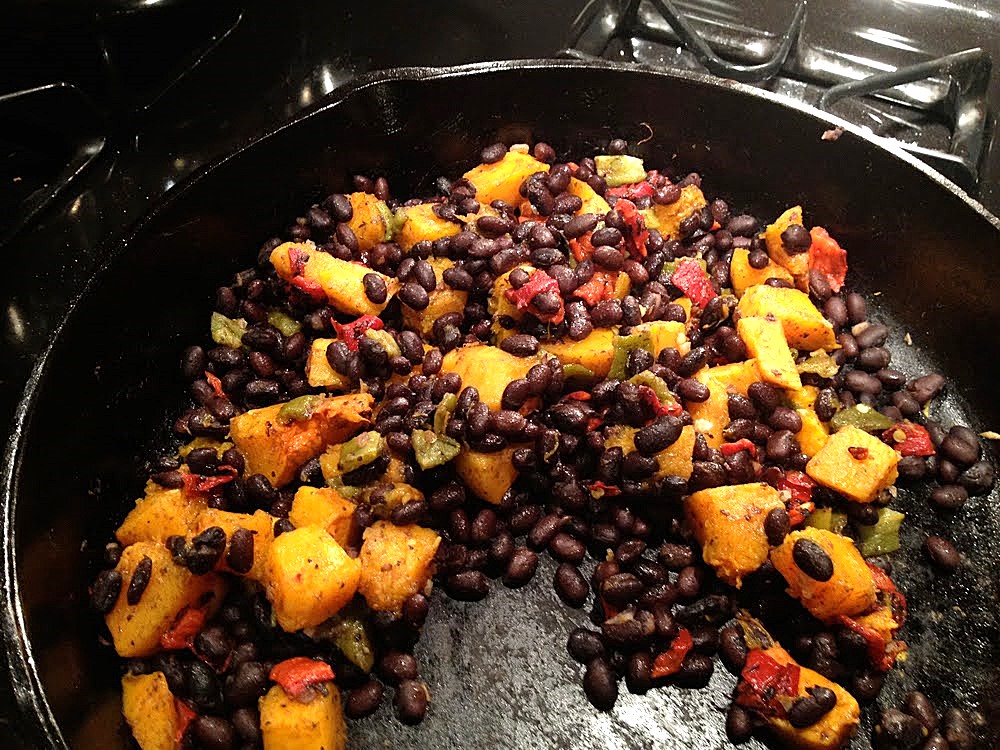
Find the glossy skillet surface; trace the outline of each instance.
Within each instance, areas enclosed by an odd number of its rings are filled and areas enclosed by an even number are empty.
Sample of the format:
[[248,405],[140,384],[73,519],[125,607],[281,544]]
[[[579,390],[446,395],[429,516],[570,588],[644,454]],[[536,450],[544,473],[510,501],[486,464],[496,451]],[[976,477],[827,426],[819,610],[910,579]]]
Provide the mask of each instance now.
[[[98,638],[100,622],[87,610],[86,588],[96,570],[99,551],[140,491],[142,459],[169,442],[172,419],[187,403],[176,365],[183,346],[204,339],[215,287],[252,262],[262,240],[282,230],[306,205],[347,186],[354,172],[386,174],[397,195],[431,195],[434,177],[464,172],[486,143],[546,140],[563,156],[594,153],[616,135],[635,143],[654,131],[636,151],[650,165],[703,173],[706,194],[721,196],[739,209],[767,219],[800,202],[810,222],[825,226],[850,251],[850,282],[872,299],[870,317],[895,326],[894,363],[913,375],[940,368],[952,383],[938,413],[945,423],[962,418],[980,431],[1000,426],[995,369],[1000,313],[1000,225],[977,204],[920,165],[848,128],[837,141],[820,138],[835,123],[764,92],[693,75],[664,74],[610,64],[532,61],[442,69],[405,69],[361,79],[310,114],[239,151],[175,190],[121,244],[75,305],[25,392],[4,463],[3,633],[31,747],[110,748],[128,745],[119,717],[118,659]],[[487,601],[473,605],[437,597],[417,653],[434,698],[429,717],[414,729],[393,720],[390,706],[349,727],[351,748],[646,748],[727,747],[723,715],[735,680],[720,666],[705,690],[663,689],[639,697],[623,692],[612,714],[596,713],[582,693],[579,670],[565,652],[565,637],[586,615],[562,606],[551,587],[552,565],[543,566],[533,586],[515,592],[496,586]],[[912,656],[892,673],[880,701],[897,706],[904,691],[919,686],[940,706],[961,705],[978,713],[987,726],[987,747],[1000,739],[1000,629],[999,625],[1000,519],[994,496],[973,499],[951,519],[933,513],[922,494],[903,492],[894,505],[905,511],[904,549],[894,556],[894,578],[909,599],[911,617],[904,633]],[[948,532],[968,559],[957,574],[939,578],[923,560],[919,547],[926,533]],[[867,714],[853,747],[869,747],[872,728]]]

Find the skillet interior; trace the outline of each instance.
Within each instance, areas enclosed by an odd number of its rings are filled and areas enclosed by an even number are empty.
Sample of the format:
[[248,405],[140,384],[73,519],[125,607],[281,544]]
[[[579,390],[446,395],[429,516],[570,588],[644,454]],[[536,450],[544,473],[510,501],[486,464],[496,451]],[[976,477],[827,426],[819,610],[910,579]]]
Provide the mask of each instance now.
[[[462,172],[487,142],[547,140],[562,154],[593,152],[615,134],[637,143],[650,123],[655,135],[639,149],[649,164],[702,172],[707,193],[724,197],[740,209],[771,218],[790,204],[803,203],[808,221],[826,226],[849,250],[854,283],[873,294],[915,343],[900,354],[927,368],[935,362],[955,383],[948,407],[976,415],[972,425],[985,430],[1000,424],[993,367],[1000,307],[997,226],[949,187],[850,131],[834,142],[820,140],[829,123],[745,90],[689,77],[549,61],[432,72],[404,71],[396,79],[362,85],[337,102],[250,147],[176,191],[136,232],[93,283],[62,330],[40,375],[12,461],[16,572],[31,667],[15,653],[11,669],[26,687],[36,675],[45,695],[41,717],[26,720],[38,746],[64,741],[77,748],[126,746],[118,718],[117,668],[110,649],[97,643],[98,624],[85,605],[100,548],[141,489],[141,459],[169,439],[169,424],[185,403],[176,365],[181,348],[205,335],[214,289],[239,268],[252,264],[261,240],[278,232],[309,203],[346,187],[354,172],[385,173],[398,195],[431,194],[433,177]],[[552,569],[545,568],[529,591],[496,590],[485,604],[469,605],[440,599],[422,640],[421,664],[434,696],[432,714],[417,730],[392,721],[386,704],[375,717],[351,726],[352,747],[568,747],[727,747],[722,722],[733,680],[720,667],[709,690],[691,692],[669,689],[638,697],[624,693],[612,715],[597,714],[586,701],[563,644],[570,629],[586,616],[561,606],[548,584]],[[997,710],[986,702],[998,689],[997,579],[1000,572],[1000,515],[988,498],[974,499],[952,522],[935,516],[921,498],[901,499],[899,507],[913,513],[895,575],[910,599],[912,618],[906,634],[914,655],[882,694],[887,703],[917,684],[941,704],[977,707],[996,726]],[[971,563],[950,579],[938,579],[920,559],[921,530],[949,529]],[[6,639],[13,650],[22,636],[7,585]],[[869,746],[867,725],[855,746]]]

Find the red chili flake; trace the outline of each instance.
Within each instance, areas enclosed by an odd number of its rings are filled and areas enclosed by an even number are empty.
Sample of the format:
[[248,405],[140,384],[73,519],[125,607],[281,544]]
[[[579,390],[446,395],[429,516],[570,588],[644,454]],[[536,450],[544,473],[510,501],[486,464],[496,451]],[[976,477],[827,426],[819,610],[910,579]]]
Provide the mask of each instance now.
[[270,679],[280,685],[288,695],[301,702],[309,702],[313,694],[313,688],[320,683],[333,680],[334,672],[327,662],[300,656],[288,659],[278,663],[272,669],[269,675]]
[[649,235],[644,218],[633,203],[629,200],[619,198],[614,207],[622,216],[626,227],[625,236],[626,250],[634,257],[645,257],[647,253],[646,245]]
[[644,385],[639,385],[639,391],[640,401],[649,405],[654,413],[655,417],[669,415],[674,416],[678,416],[682,413],[683,409],[679,403],[673,402],[662,403],[656,393],[651,387]]
[[688,652],[692,649],[694,644],[693,639],[688,629],[682,628],[672,641],[669,649],[657,655],[654,661],[651,673],[652,678],[661,678],[678,672]]
[[866,460],[869,456],[869,451],[866,447],[860,446],[849,446],[847,450],[855,460],[862,461]]
[[345,324],[341,324],[334,321],[332,324],[335,330],[337,339],[343,342],[351,352],[358,352],[359,341],[360,337],[369,329],[380,330],[384,327],[384,323],[379,317],[371,315],[363,315],[352,322]]
[[[559,324],[563,322],[565,315],[565,307],[560,294],[558,282],[542,270],[535,270],[529,278],[528,282],[518,289],[509,289],[505,291],[506,298],[515,304],[519,310],[527,310],[537,317],[540,321],[548,323]],[[545,292],[553,292],[560,301],[559,309],[554,313],[541,313],[532,303],[533,299],[539,294]]]
[[177,650],[192,647],[195,638],[203,629],[207,616],[206,607],[188,607],[183,611],[170,629],[161,635],[160,642],[161,647],[166,650]]
[[175,736],[175,745],[178,747],[182,746],[182,741],[192,721],[197,717],[197,713],[184,702],[174,696],[174,702],[178,717],[178,724]]
[[670,279],[671,283],[679,289],[694,303],[703,308],[713,299],[718,296],[712,286],[708,276],[697,261],[692,259],[685,259],[679,261]]
[[233,481],[237,473],[235,468],[227,465],[223,465],[219,467],[220,472],[226,472],[213,476],[207,476],[196,474],[186,474],[182,475],[184,487],[184,494],[188,496],[195,495],[205,494],[209,492],[214,488]]
[[809,231],[813,241],[809,249],[808,264],[809,270],[817,270],[825,277],[834,293],[839,292],[846,277],[847,267],[847,253],[828,233],[824,228],[816,226]]
[[743,438],[737,441],[729,443],[723,443],[720,447],[720,452],[726,456],[732,455],[744,450],[748,451],[753,458],[756,458],[756,445],[746,438]]
[[922,426],[907,420],[905,420],[882,432],[882,439],[903,456],[930,456],[936,453],[928,431]]
[[569,245],[574,258],[577,262],[581,262],[586,259],[591,257],[594,251],[594,248],[591,242],[591,237],[592,233],[589,232],[577,238],[571,239]]
[[621,491],[617,486],[605,484],[603,481],[597,480],[589,485],[588,488],[592,494],[601,493],[594,497],[611,497],[618,496]]
[[591,400],[591,394],[585,391],[576,391],[566,394],[565,398],[580,401],[587,401]]
[[225,397],[225,393],[220,379],[209,371],[205,371],[204,374],[207,381],[212,388],[216,396],[221,397]]
[[799,687],[800,668],[795,662],[782,665],[761,649],[753,649],[748,653],[746,662],[741,674],[742,679],[737,689],[737,701],[742,705],[771,715],[784,716],[785,710],[778,696],[797,696]]
[[587,428],[587,432],[592,432],[600,428],[603,424],[603,419],[597,416],[593,416],[588,419]]

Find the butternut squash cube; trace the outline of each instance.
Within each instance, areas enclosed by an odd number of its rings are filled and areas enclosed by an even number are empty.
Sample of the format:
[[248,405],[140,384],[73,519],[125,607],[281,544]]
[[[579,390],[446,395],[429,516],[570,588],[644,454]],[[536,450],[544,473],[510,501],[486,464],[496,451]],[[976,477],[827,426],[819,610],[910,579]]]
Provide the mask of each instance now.
[[[788,535],[782,543],[771,551],[771,561],[788,583],[787,592],[793,597],[799,599],[805,608],[818,619],[825,622],[834,622],[839,615],[850,617],[869,611],[876,603],[876,586],[871,572],[851,539],[832,532],[812,527],[806,527]],[[828,581],[817,581],[802,571],[794,561],[793,550],[795,542],[800,539],[811,540],[825,551],[833,563],[833,575]]]
[[655,477],[660,478],[670,475],[679,476],[686,480],[690,478],[693,470],[693,451],[696,439],[696,431],[692,425],[687,425],[682,428],[680,437],[672,445],[655,455],[659,465]]
[[115,536],[120,543],[127,546],[140,541],[164,543],[168,537],[175,535],[184,536],[190,535],[200,513],[207,508],[205,498],[199,495],[186,495],[183,489],[168,489],[157,488],[138,500],[117,530]]
[[899,455],[896,451],[871,434],[849,425],[842,428],[828,438],[822,448],[811,458],[806,467],[806,473],[817,482],[842,494],[852,501],[866,503],[873,501],[880,492],[894,483],[898,475],[897,467]]
[[316,397],[310,415],[304,419],[283,419],[279,415],[284,404],[278,404],[245,412],[232,419],[230,429],[232,440],[245,458],[247,475],[261,473],[276,487],[283,486],[292,480],[301,465],[321,452],[330,444],[344,442],[369,424],[373,399],[367,392],[334,397]]
[[642,211],[648,228],[655,228],[663,235],[664,239],[680,239],[679,224],[694,212],[699,211],[708,204],[700,188],[694,185],[688,185],[682,189],[680,198],[674,203],[667,205],[654,204],[651,208]]
[[141,750],[174,750],[177,746],[177,737],[180,726],[180,719],[174,696],[169,689],[164,672],[154,672],[150,674],[138,675],[126,674],[122,679],[122,712]]
[[542,342],[540,348],[559,359],[563,365],[576,364],[591,370],[598,378],[606,378],[610,369],[614,354],[614,344],[615,332],[610,328],[596,328],[586,337],[579,341],[574,341],[570,338]]
[[268,554],[265,592],[272,605],[278,625],[286,631],[291,632],[318,625],[336,613],[350,601],[357,590],[361,569],[360,561],[350,557],[326,530],[317,526],[306,526],[281,534],[271,544]]
[[739,298],[749,287],[760,284],[764,284],[769,278],[778,278],[794,285],[794,280],[790,272],[770,259],[767,266],[761,269],[753,268],[749,262],[749,250],[745,248],[735,248],[730,263],[730,275],[732,287],[735,295]]
[[280,685],[274,685],[258,702],[261,730],[264,750],[345,750],[347,740],[347,731],[339,691],[332,681],[321,683],[322,691],[316,690],[311,700],[305,704],[288,695]]
[[[507,329],[500,323],[501,318],[509,318],[514,321],[518,321],[523,317],[523,313],[517,308],[516,304],[507,299],[505,292],[514,288],[509,280],[510,270],[496,278],[488,300],[488,311],[492,317],[491,330],[496,346],[500,345],[504,339],[517,333],[515,329]],[[522,264],[516,267],[522,269],[530,275],[536,269],[529,264]]]
[[[266,571],[266,562],[269,548],[274,538],[273,528],[277,518],[262,510],[257,510],[252,515],[207,508],[199,517],[193,532],[197,534],[211,527],[219,527],[226,531],[227,541],[238,528],[243,528],[252,532],[254,537],[253,566],[245,576],[252,580],[263,582]],[[226,561],[226,554],[222,555],[218,565],[218,570],[233,573]],[[225,553],[229,551],[229,541]]]
[[763,380],[779,387],[792,390],[800,388],[802,383],[790,350],[786,341],[781,323],[771,316],[744,316],[737,321],[737,332],[746,345],[748,353],[757,360],[757,365]]
[[828,428],[819,418],[813,408],[798,408],[794,410],[800,415],[802,422],[802,427],[796,435],[801,452],[811,458],[821,450],[829,438]]
[[329,338],[317,338],[311,344],[305,367],[307,382],[314,387],[322,387],[328,391],[341,393],[351,390],[352,384],[350,378],[337,372],[330,364],[326,354],[328,347],[337,339]]
[[378,199],[375,195],[362,192],[357,192],[347,195],[353,210],[352,217],[347,223],[357,237],[359,249],[363,252],[369,251],[376,245],[387,240],[389,235],[389,226],[387,222],[389,210],[385,202]]
[[738,393],[745,396],[750,385],[762,379],[755,359],[749,359],[742,362],[713,367],[702,368],[694,377],[709,387],[710,395],[706,402],[688,404],[687,408],[692,418],[695,429],[703,434],[711,447],[719,447],[724,441],[723,430],[729,424],[728,399],[729,393]]
[[762,284],[748,288],[737,305],[737,312],[740,317],[765,316],[770,313],[781,322],[788,345],[793,349],[810,351],[821,348],[828,351],[838,348],[834,331],[832,325],[815,306],[806,294],[797,289],[770,286]]
[[423,591],[433,572],[433,560],[441,539],[433,530],[416,525],[397,526],[387,521],[377,521],[365,530],[359,559],[361,566],[361,575],[358,588],[371,609],[378,611],[399,612],[406,598],[415,593]]
[[542,361],[540,357],[517,357],[493,346],[475,344],[454,348],[444,356],[441,369],[442,373],[456,372],[462,379],[462,387],[473,386],[477,388],[481,401],[494,410],[500,410],[503,392],[509,383],[513,380],[525,377],[529,369]]
[[550,171],[549,165],[536,159],[531,155],[517,151],[508,151],[501,160],[490,164],[480,164],[462,175],[476,187],[476,200],[485,206],[498,199],[516,207],[521,202],[520,189],[523,182],[534,173]]
[[591,213],[603,218],[611,209],[607,201],[593,190],[590,185],[583,181],[573,177],[570,181],[567,192],[582,199],[582,208],[576,213],[581,214]]
[[[287,242],[272,250],[270,260],[280,278],[289,282],[300,276],[325,294],[328,302],[340,312],[353,316],[379,315],[399,289],[399,282],[394,278],[380,274],[387,288],[387,297],[385,302],[377,304],[370,300],[364,290],[363,278],[370,273],[379,273],[363,264],[341,260],[308,244]],[[304,264],[293,262],[293,256],[304,260]]]
[[472,450],[467,446],[463,446],[458,456],[454,459],[456,471],[463,482],[475,495],[488,502],[499,505],[519,474],[512,462],[513,446],[509,446],[499,451],[487,453]]
[[426,340],[430,340],[434,322],[443,315],[453,312],[462,313],[468,300],[468,292],[454,289],[446,284],[443,280],[443,274],[444,270],[455,265],[452,261],[440,258],[430,258],[429,262],[434,270],[437,284],[435,289],[428,293],[428,306],[423,310],[415,310],[405,305],[402,306],[403,321],[405,327],[418,333]]
[[[221,603],[225,588],[224,580],[214,573],[196,577],[188,569],[175,563],[169,551],[162,544],[151,542],[138,542],[125,548],[115,569],[122,575],[123,585],[113,609],[104,617],[117,653],[123,657],[147,657],[159,650],[161,637],[170,630],[179,614],[187,607],[198,607],[207,602],[212,608]],[[134,605],[128,604],[126,597],[129,583],[139,562],[148,555],[152,562],[151,576],[139,602]]]
[[762,483],[722,486],[698,491],[689,496],[685,502],[685,513],[695,537],[701,546],[705,562],[714,568],[721,579],[739,588],[743,577],[757,570],[768,558],[769,546],[764,526],[768,513],[775,509],[784,507],[778,491],[769,485]]
[[808,292],[809,253],[805,252],[793,254],[787,253],[781,240],[781,234],[792,224],[802,224],[802,210],[800,206],[795,206],[788,209],[773,223],[766,228],[764,236],[770,259],[790,272],[794,280],[796,287],[804,292]]
[[433,210],[435,203],[426,203],[401,209],[407,219],[394,238],[403,250],[407,251],[420,241],[432,241],[444,237],[452,236],[459,233],[462,229],[462,225],[438,217]]
[[317,526],[324,529],[344,548],[350,544],[355,504],[345,498],[332,487],[316,488],[302,485],[296,492],[288,518],[296,528],[307,526]]

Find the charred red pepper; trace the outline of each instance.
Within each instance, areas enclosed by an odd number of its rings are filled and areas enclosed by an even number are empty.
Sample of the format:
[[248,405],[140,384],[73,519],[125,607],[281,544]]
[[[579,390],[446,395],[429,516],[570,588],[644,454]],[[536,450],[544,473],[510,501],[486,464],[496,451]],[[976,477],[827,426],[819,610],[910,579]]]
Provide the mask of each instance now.
[[828,233],[824,228],[816,226],[809,231],[813,241],[809,249],[808,266],[809,270],[817,270],[825,277],[834,293],[839,292],[846,277],[847,267],[847,253]]
[[237,473],[234,467],[224,465],[219,467],[220,474],[212,476],[207,476],[196,474],[186,474],[182,475],[184,490],[186,496],[205,494],[209,492],[214,488],[233,481]]
[[586,259],[592,256],[594,248],[591,242],[591,232],[588,232],[578,238],[569,240],[569,246],[574,258],[577,262],[581,262]]
[[882,440],[891,446],[903,456],[930,456],[936,453],[928,431],[921,425],[905,420],[882,432]]
[[597,480],[588,486],[589,491],[596,497],[601,497],[605,496],[610,497],[618,496],[621,491],[617,486],[605,484],[603,481]]
[[746,662],[741,674],[742,678],[737,688],[737,702],[741,705],[758,711],[766,715],[785,716],[785,710],[778,696],[797,696],[799,687],[800,667],[794,663],[782,665],[761,649],[753,649],[748,653]]
[[216,396],[221,398],[226,396],[220,379],[209,371],[205,371],[204,374],[207,381],[212,388]]
[[287,694],[301,702],[309,702],[313,693],[313,688],[320,683],[333,680],[334,672],[327,662],[301,656],[291,658],[278,663],[272,669],[269,675],[270,679],[280,685]]
[[584,301],[591,308],[601,301],[613,298],[617,280],[618,272],[596,270],[589,281],[574,290],[573,295]]
[[293,277],[288,281],[291,287],[300,291],[307,297],[316,301],[321,301],[327,298],[321,285],[315,280],[306,278],[304,275],[306,264],[309,259],[309,253],[297,246],[293,245],[288,248],[288,257]]
[[802,524],[816,507],[811,498],[813,489],[817,484],[804,472],[789,469],[778,482],[776,488],[780,491],[785,491],[789,494],[788,508],[790,523],[793,527]]
[[650,406],[656,417],[668,415],[674,416],[678,416],[682,413],[683,409],[679,403],[675,402],[662,403],[653,388],[646,385],[639,385],[639,393],[640,401]]
[[652,678],[660,678],[674,674],[679,671],[684,660],[694,644],[693,639],[688,629],[682,628],[674,638],[669,649],[656,656],[651,672]]
[[756,445],[746,438],[743,438],[737,441],[728,443],[723,443],[719,448],[721,453],[726,456],[732,455],[744,450],[748,451],[753,458],[756,458]]
[[197,717],[197,713],[184,702],[174,696],[174,702],[178,717],[178,724],[175,736],[175,744],[178,748],[182,746],[182,741],[192,721]]
[[604,193],[607,200],[622,198],[633,202],[643,197],[651,197],[655,191],[654,183],[660,182],[660,174],[655,170],[651,170],[647,175],[646,180],[609,189]]
[[709,278],[698,262],[692,259],[686,259],[679,261],[670,279],[671,283],[679,289],[694,303],[701,307],[705,307],[717,294],[712,286]]
[[336,333],[337,339],[341,341],[353,352],[357,352],[360,338],[368,329],[381,330],[384,326],[383,322],[379,317],[371,315],[363,315],[350,323],[344,324],[340,324],[335,321],[332,324]]
[[[558,324],[564,320],[565,314],[565,306],[559,291],[559,286],[557,281],[542,270],[534,270],[527,283],[517,289],[509,289],[505,291],[506,298],[515,304],[519,310],[527,310],[542,322]],[[557,311],[552,313],[543,313],[537,309],[533,303],[534,298],[539,294],[546,292],[554,293],[559,300],[559,307]]]
[[306,264],[310,257],[308,252],[292,244],[287,251],[291,269],[293,275],[298,276],[303,274],[305,269]]
[[588,401],[592,398],[591,394],[585,391],[575,391],[567,394],[564,398],[573,400],[582,401]]
[[160,641],[161,647],[166,650],[177,650],[192,647],[195,638],[203,628],[208,615],[205,607],[187,607],[180,615],[170,629],[161,636]]
[[630,200],[620,199],[615,203],[615,209],[622,215],[626,228],[624,233],[626,248],[631,256],[638,258],[647,256],[646,245],[649,235],[643,216]]

